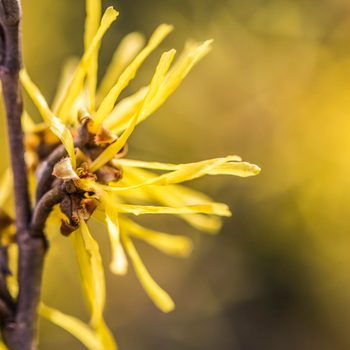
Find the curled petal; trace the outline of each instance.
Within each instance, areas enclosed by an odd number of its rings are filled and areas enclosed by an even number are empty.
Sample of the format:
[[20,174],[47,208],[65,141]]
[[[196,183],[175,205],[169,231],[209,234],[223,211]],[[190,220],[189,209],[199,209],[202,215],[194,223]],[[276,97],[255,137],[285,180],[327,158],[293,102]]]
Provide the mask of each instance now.
[[87,50],[85,52],[73,76],[71,83],[64,96],[57,110],[58,115],[66,122],[71,118],[71,109],[82,90],[84,82],[84,79],[88,73],[91,63],[94,59],[96,54],[100,47],[101,41],[105,33],[111,25],[116,19],[119,13],[110,6],[105,12],[102,18],[100,26],[97,31]]
[[105,289],[105,280],[103,267],[98,245],[90,233],[87,225],[84,220],[80,220],[80,230],[76,231],[71,235],[78,261],[80,272],[83,289],[88,303],[91,309],[91,325],[96,328],[103,320],[103,308],[104,310],[106,292]]
[[144,241],[149,244],[153,246],[163,252],[167,254],[179,257],[188,257],[193,249],[193,245],[191,240],[183,236],[173,235],[149,229],[142,226],[129,219],[123,218],[121,221],[123,227],[133,236]]
[[[87,13],[85,25],[85,29],[84,42],[85,50],[88,50],[89,46],[97,32],[100,23],[101,17],[101,0],[86,0],[86,11]],[[90,65],[88,68],[87,77],[88,90],[89,104],[89,111],[93,112],[95,104],[95,96],[97,83],[98,61],[98,49],[93,53]]]
[[[188,43],[183,52],[179,58],[168,73],[156,95],[148,106],[143,110],[138,119],[138,123],[142,122],[158,109],[178,87],[194,66],[197,63],[210,52],[211,48],[212,40],[208,40],[202,43]],[[127,125],[123,119],[113,121],[113,131],[118,133],[125,129]]]
[[119,78],[117,82],[107,95],[103,100],[99,108],[96,113],[94,121],[95,121],[96,130],[104,120],[111,112],[120,94],[135,76],[139,68],[145,60],[158,46],[171,31],[172,31],[173,27],[166,24],[161,24],[155,31],[151,37],[147,45],[126,68]]
[[[174,207],[180,207],[185,205],[189,205],[203,203],[208,203],[212,201],[210,197],[202,193],[181,185],[173,185],[169,186],[147,186],[139,187],[135,189],[127,191],[121,191],[117,194],[127,199],[136,199],[144,202],[155,201],[165,206]],[[221,219],[217,216],[192,213],[190,214],[175,214],[197,229],[207,233],[214,234],[218,233],[222,225]],[[129,168],[124,168],[126,174],[122,181],[127,186],[134,186],[134,184],[142,183],[149,179],[157,177],[156,175],[139,168],[127,167]]]
[[121,243],[119,242],[116,246],[114,252],[114,256],[112,261],[110,265],[110,268],[113,273],[119,275],[124,275],[127,273],[128,267],[128,262],[125,253],[124,249]]
[[[231,162],[232,159],[235,159],[235,156],[230,156],[223,158],[219,158],[193,163],[176,166],[176,170],[150,179],[142,183],[133,186],[129,188],[118,187],[110,188],[110,190],[121,191],[149,185],[164,186],[180,183],[198,178],[208,174],[215,175],[225,174],[226,175],[234,175],[244,177],[256,175],[260,172],[260,168],[253,164],[245,162]],[[124,160],[119,160],[121,165]],[[119,161],[115,161],[117,165]]]
[[65,94],[70,85],[72,81],[72,78],[79,64],[79,58],[75,57],[69,57],[63,64],[57,89],[52,103],[52,110],[55,114],[56,113],[65,96]]
[[127,273],[128,263],[125,254],[124,250],[120,242],[120,229],[119,224],[118,213],[109,205],[108,201],[104,201],[105,207],[105,212],[106,220],[112,251],[112,260],[110,264],[110,268],[112,272],[116,274],[123,275]]
[[136,125],[139,116],[143,109],[146,108],[154,96],[157,92],[163,80],[165,75],[168,70],[176,52],[175,50],[170,50],[162,55],[157,67],[148,91],[138,111],[131,117],[130,124],[121,136],[113,143],[109,146],[95,159],[90,168],[90,172],[94,172],[107,163],[124,147],[128,139],[132,133]]
[[27,72],[23,69],[20,73],[20,76],[22,84],[30,96],[36,106],[40,112],[44,120],[50,128],[53,133],[59,138],[65,147],[70,158],[72,163],[73,168],[75,168],[76,164],[75,149],[72,135],[68,128],[57,118],[49,108],[46,101],[40,91],[35,85],[30,78]]
[[131,118],[141,107],[149,88],[148,86],[140,89],[132,95],[121,100],[114,108],[110,115],[105,119],[104,123],[105,127],[111,130],[118,134],[127,128]]
[[133,32],[125,36],[120,43],[116,50],[114,54],[111,62],[105,74],[98,90],[97,97],[99,101],[106,96],[118,79],[122,72],[131,61],[139,52],[145,44],[145,39],[143,35],[137,32]]
[[171,311],[175,308],[175,304],[169,295],[156,283],[147,270],[138,254],[134,245],[131,240],[126,234],[122,234],[121,237],[127,253],[130,258],[138,278],[141,284],[148,295],[157,307],[161,310],[166,313]]
[[39,314],[54,324],[60,327],[65,330],[71,334],[75,337],[90,350],[105,350],[97,333],[87,325],[78,319],[72,316],[65,314],[60,311],[53,308],[47,306],[43,303],[40,303],[39,308]]
[[76,173],[73,168],[71,163],[70,158],[64,158],[58,162],[54,167],[53,172],[52,174],[56,177],[63,180],[72,180],[79,179],[78,175]]
[[123,213],[133,214],[137,216],[145,214],[185,214],[198,213],[209,214],[228,217],[232,215],[227,205],[223,203],[216,203],[212,203],[193,205],[181,207],[165,207],[159,206],[137,205],[119,204],[118,207],[120,212]]

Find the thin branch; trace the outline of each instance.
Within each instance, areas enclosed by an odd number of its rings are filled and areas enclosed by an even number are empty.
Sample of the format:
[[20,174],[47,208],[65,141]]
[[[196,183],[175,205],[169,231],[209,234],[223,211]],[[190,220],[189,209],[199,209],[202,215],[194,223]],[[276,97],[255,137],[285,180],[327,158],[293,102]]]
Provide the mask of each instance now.
[[[40,164],[36,173],[36,178],[37,182],[35,198],[37,204],[44,194],[50,190],[54,180],[55,180],[55,176],[53,176],[53,168],[60,160],[68,155],[64,145],[61,144],[55,148],[51,154],[44,160]],[[74,142],[75,147],[80,147],[84,144],[79,139]]]
[[36,340],[37,306],[39,302],[42,274],[42,270],[47,244],[45,237],[43,233],[46,220],[54,205],[59,203],[62,199],[64,192],[59,188],[54,188],[43,196],[34,210],[31,227],[30,234],[25,236],[20,245],[22,248],[22,254],[19,261],[19,267],[23,274],[19,276],[20,287],[14,332],[11,332],[11,326],[9,332],[10,338],[5,337],[11,350],[32,350],[37,348]]
[[30,222],[31,213],[28,189],[27,171],[24,156],[23,133],[21,123],[21,116],[23,108],[21,93],[20,94],[19,73],[21,66],[20,33],[19,25],[20,17],[19,1],[2,0],[0,3],[0,22],[2,30],[2,55],[0,63],[0,75],[6,107],[9,138],[11,155],[11,162],[14,180],[14,188],[16,204],[16,226],[19,234],[28,230]]
[[65,195],[65,191],[60,187],[54,187],[42,197],[36,206],[33,215],[31,227],[31,236],[40,236],[44,230],[44,227],[47,219],[52,210],[55,205],[60,203]]
[[2,329],[5,342],[11,350],[32,350],[36,348],[36,332],[37,306],[39,301],[41,281],[44,258],[46,250],[46,243],[43,234],[33,236],[30,231],[31,211],[28,189],[27,169],[24,158],[23,133],[21,123],[21,116],[23,108],[19,78],[19,72],[22,64],[20,40],[20,23],[21,13],[19,0],[0,0],[0,7],[0,73],[7,114],[7,121],[11,155],[11,165],[13,170],[16,217],[16,232],[19,251],[18,274],[19,292],[13,317],[6,319]]
[[38,203],[41,198],[43,197],[46,192],[50,190],[52,183],[55,178],[52,174],[54,166],[58,161],[67,156],[67,152],[64,145],[60,145],[41,163],[37,171],[36,176],[37,181],[36,194],[36,202]]

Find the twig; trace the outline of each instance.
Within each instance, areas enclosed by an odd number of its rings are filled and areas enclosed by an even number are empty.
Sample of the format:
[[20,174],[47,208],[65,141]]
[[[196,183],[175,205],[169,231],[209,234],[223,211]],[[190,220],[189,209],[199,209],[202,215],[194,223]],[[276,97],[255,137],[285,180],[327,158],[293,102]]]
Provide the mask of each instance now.
[[6,107],[11,156],[11,163],[13,171],[16,206],[16,227],[21,232],[28,230],[30,222],[31,213],[28,189],[27,171],[24,157],[23,134],[21,123],[21,116],[23,107],[18,75],[21,67],[20,32],[19,30],[20,16],[20,10],[18,1],[1,0],[0,5],[0,21],[2,36],[1,48],[2,56],[0,62],[0,75]]
[[55,177],[52,175],[53,169],[56,163],[67,155],[67,152],[64,145],[60,145],[40,164],[36,174],[37,183],[36,192],[36,202],[38,203],[41,198],[43,197],[46,192],[50,190],[53,181]]
[[[36,182],[37,180],[35,199],[37,204],[41,198],[50,190],[54,180],[55,180],[55,176],[53,176],[53,171],[54,167],[60,160],[68,155],[64,145],[58,145],[46,159],[41,162],[37,170],[36,175]],[[75,147],[80,147],[81,144],[79,140],[74,142]]]
[[37,308],[40,294],[41,279],[46,246],[43,233],[32,235],[30,230],[31,210],[28,189],[27,171],[24,156],[23,133],[21,123],[21,116],[23,107],[19,81],[19,72],[21,67],[20,22],[21,13],[19,0],[0,0],[0,73],[7,114],[7,121],[11,155],[11,163],[14,180],[15,208],[16,216],[16,234],[19,251],[18,274],[19,291],[13,315],[4,320],[2,332],[7,346],[12,350],[30,350],[35,349]]
[[34,211],[30,230],[30,234],[24,235],[22,241],[18,243],[20,248],[19,268],[20,272],[19,279],[19,294],[17,304],[17,310],[15,320],[15,327],[12,333],[12,327],[9,327],[10,338],[5,338],[10,350],[31,350],[36,349],[36,335],[37,311],[40,295],[42,272],[47,244],[46,239],[43,232],[46,220],[54,205],[58,204],[65,193],[59,188],[54,188],[43,196],[36,206]]
[[60,186],[59,186],[52,189],[43,196],[37,204],[34,211],[31,226],[31,232],[32,236],[40,236],[44,230],[44,227],[47,219],[52,210],[55,205],[60,203],[66,193]]

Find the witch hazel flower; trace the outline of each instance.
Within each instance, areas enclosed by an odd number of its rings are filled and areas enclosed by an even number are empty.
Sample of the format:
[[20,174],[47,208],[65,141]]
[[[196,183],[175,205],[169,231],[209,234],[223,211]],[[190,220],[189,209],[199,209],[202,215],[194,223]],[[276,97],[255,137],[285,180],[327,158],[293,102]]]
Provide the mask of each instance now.
[[[206,195],[181,184],[208,175],[230,175],[245,177],[257,175],[261,170],[258,166],[242,161],[240,157],[233,155],[185,164],[167,164],[154,161],[135,160],[127,158],[129,139],[135,128],[153,114],[173,93],[196,64],[209,53],[212,47],[212,39],[200,43],[189,41],[177,59],[175,49],[164,52],[160,57],[152,78],[148,85],[120,100],[120,95],[133,79],[144,62],[173,30],[172,25],[162,24],[156,29],[147,42],[140,33],[132,33],[126,36],[118,46],[104,77],[98,82],[98,54],[103,36],[120,14],[111,6],[102,14],[100,0],[86,0],[87,12],[84,38],[85,48],[84,54],[78,62],[70,60],[64,69],[53,104],[49,106],[44,97],[24,68],[20,74],[22,86],[40,113],[43,120],[40,124],[34,123],[28,112],[24,112],[22,121],[26,136],[26,157],[34,201],[38,202],[52,190],[60,194],[60,201],[47,222],[46,227],[48,233],[60,219],[60,230],[63,235],[71,238],[77,256],[83,289],[91,314],[90,325],[41,303],[39,312],[55,324],[65,329],[77,338],[89,349],[116,349],[117,345],[103,318],[106,294],[104,271],[98,245],[89,229],[89,221],[95,219],[103,223],[108,231],[111,250],[110,270],[117,275],[125,275],[131,265],[147,295],[160,310],[167,312],[174,310],[175,304],[169,295],[151,276],[133,243],[134,239],[142,240],[164,253],[179,257],[186,257],[192,252],[192,241],[188,238],[147,228],[132,220],[134,216],[149,214],[165,214],[177,216],[195,228],[208,233],[217,233],[221,228],[221,217],[229,217],[231,213],[227,205],[215,202]],[[4,210],[0,217],[6,217],[7,228],[11,227],[13,212]],[[3,192],[0,196],[0,205],[3,209],[11,193]],[[5,173],[2,188],[10,188],[11,177]],[[11,230],[7,229],[6,244],[11,245]],[[11,290],[16,293],[15,278],[10,278]]]

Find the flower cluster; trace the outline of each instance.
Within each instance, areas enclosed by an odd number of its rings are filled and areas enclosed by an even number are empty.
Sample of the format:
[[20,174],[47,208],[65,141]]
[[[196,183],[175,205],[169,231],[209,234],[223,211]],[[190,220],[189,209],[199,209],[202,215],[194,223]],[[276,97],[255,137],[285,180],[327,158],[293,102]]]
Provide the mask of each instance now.
[[[104,272],[98,246],[89,230],[87,223],[91,217],[104,223],[108,230],[112,254],[110,268],[113,273],[121,275],[126,274],[130,261],[142,286],[155,305],[165,313],[174,310],[174,303],[170,296],[156,283],[144,265],[133,243],[134,238],[142,240],[167,254],[183,257],[190,255],[192,242],[186,237],[156,231],[142,226],[131,219],[132,215],[155,214],[174,214],[199,230],[214,233],[220,229],[221,223],[220,217],[230,216],[229,208],[225,204],[213,202],[208,196],[179,184],[206,175],[234,175],[244,177],[258,174],[260,170],[258,166],[243,161],[237,156],[228,156],[186,164],[168,164],[127,159],[127,142],[135,127],[154,113],[176,89],[194,66],[211,50],[212,40],[200,43],[189,42],[174,64],[175,49],[162,53],[149,85],[140,89],[130,96],[119,101],[120,95],[134,77],[142,64],[173,29],[170,25],[162,24],[154,32],[147,43],[140,33],[131,33],[121,42],[102,81],[97,85],[98,54],[101,41],[105,33],[118,16],[118,12],[110,6],[102,16],[100,0],[87,0],[87,13],[85,33],[85,51],[79,62],[69,61],[65,69],[53,104],[50,108],[41,92],[33,82],[25,69],[21,71],[20,77],[22,85],[42,116],[43,122],[38,124],[34,123],[28,112],[24,112],[22,120],[26,138],[26,158],[35,201],[40,201],[46,193],[57,188],[62,192],[62,200],[47,222],[47,231],[55,218],[60,220],[61,234],[71,237],[76,253],[80,269],[83,288],[91,313],[90,325],[86,325],[73,317],[51,308],[42,303],[39,310],[42,315],[70,332],[79,339],[90,349],[116,349],[116,344],[103,319],[105,292]],[[6,226],[7,234],[3,234],[3,244],[11,244],[12,213],[0,211],[0,223]],[[11,193],[5,191],[0,194],[0,207],[4,205]],[[2,188],[10,189],[11,177],[5,174]],[[15,294],[16,285],[11,287]]]

